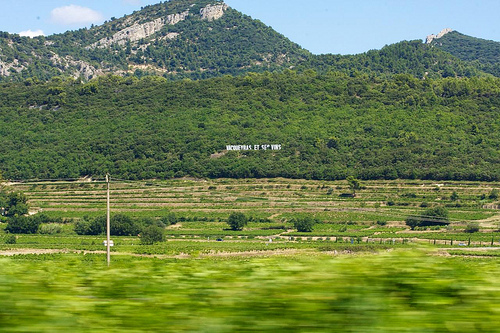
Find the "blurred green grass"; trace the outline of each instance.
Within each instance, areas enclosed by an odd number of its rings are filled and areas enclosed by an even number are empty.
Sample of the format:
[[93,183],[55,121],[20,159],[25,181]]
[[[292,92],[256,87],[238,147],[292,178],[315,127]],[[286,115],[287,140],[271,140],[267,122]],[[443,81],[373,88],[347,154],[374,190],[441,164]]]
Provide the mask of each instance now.
[[214,257],[207,259],[161,259],[149,257],[113,256],[110,269],[106,266],[103,255],[54,254],[17,256],[0,260],[0,332],[268,332],[499,332],[498,320],[500,313],[500,268],[495,258],[453,258],[429,255],[425,250],[414,249],[334,257],[321,254],[223,258]]

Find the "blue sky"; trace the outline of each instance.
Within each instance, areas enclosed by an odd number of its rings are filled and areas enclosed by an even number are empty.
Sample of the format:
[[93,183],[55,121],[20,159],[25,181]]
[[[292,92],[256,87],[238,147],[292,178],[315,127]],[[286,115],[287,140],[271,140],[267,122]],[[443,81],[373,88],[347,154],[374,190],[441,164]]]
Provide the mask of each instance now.
[[[500,21],[498,17],[500,10],[500,1],[496,0],[329,0],[225,0],[228,5],[267,24],[303,47],[314,53],[352,54],[365,52],[371,49],[379,49],[386,45],[404,40],[423,39],[430,34],[436,34],[444,28],[451,28],[471,36],[500,41]],[[26,35],[42,33],[48,35],[76,29],[93,24],[100,24],[112,17],[119,17],[129,14],[145,5],[158,3],[158,0],[0,0],[4,2],[0,15],[0,30],[12,33],[22,33]]]

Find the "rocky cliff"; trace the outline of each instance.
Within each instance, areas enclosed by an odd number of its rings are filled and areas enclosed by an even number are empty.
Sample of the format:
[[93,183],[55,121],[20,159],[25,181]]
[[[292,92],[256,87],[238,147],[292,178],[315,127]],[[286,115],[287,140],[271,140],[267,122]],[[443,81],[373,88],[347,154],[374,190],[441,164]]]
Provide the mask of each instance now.
[[443,29],[441,32],[436,35],[432,34],[428,36],[427,36],[426,40],[426,44],[431,44],[434,40],[442,38],[442,37],[451,32],[453,32],[453,30],[449,28],[445,28],[447,29]]
[[[172,14],[145,23],[139,24],[136,22],[114,34],[113,36],[104,38],[93,44],[87,47],[87,49],[98,47],[100,48],[109,47],[114,44],[117,44],[121,46],[125,45],[128,41],[135,42],[153,35],[161,30],[166,25],[175,25],[184,20],[191,15],[189,10],[184,11],[184,12]],[[220,4],[210,4],[202,8],[199,13],[200,19],[211,21],[219,19],[223,16],[228,7],[225,3]],[[169,36],[171,40],[173,35]]]

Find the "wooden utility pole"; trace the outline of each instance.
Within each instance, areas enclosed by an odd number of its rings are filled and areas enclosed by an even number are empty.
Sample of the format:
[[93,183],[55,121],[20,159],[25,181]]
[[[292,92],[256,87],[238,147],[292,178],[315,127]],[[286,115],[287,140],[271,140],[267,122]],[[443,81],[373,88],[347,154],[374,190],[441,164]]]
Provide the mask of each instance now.
[[107,232],[107,240],[106,244],[107,248],[107,264],[109,267],[110,263],[110,236],[110,178],[109,174],[106,174],[107,192],[107,218],[106,222]]

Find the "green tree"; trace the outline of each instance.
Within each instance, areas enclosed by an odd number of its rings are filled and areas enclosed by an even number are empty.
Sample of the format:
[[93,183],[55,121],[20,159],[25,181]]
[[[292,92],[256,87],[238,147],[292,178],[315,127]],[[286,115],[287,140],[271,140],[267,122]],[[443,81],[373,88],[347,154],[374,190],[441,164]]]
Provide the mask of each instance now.
[[294,228],[296,228],[298,232],[312,232],[315,224],[318,222],[310,216],[304,216],[306,217],[296,218],[292,221]]
[[159,242],[163,242],[165,239],[164,229],[158,226],[154,225],[151,225],[147,227],[143,229],[143,230],[140,234],[140,241],[142,245],[151,245]]
[[464,231],[464,232],[469,233],[474,233],[479,231],[479,227],[478,223],[468,223]]
[[15,216],[10,218],[5,230],[10,233],[21,234],[35,234],[38,230],[42,220],[32,217],[24,216]]
[[348,176],[346,180],[347,180],[349,187],[353,195],[355,195],[356,191],[361,189],[362,187],[361,182],[357,179],[352,176]]
[[10,217],[17,216],[21,216],[27,214],[28,212],[27,197],[23,194],[15,192],[12,192],[8,194],[7,199],[7,204],[5,208],[6,212],[5,213],[6,216]]
[[449,225],[448,216],[448,212],[445,208],[440,206],[440,207],[431,208],[424,211],[422,215],[414,216],[410,216],[406,218],[405,222],[412,230],[416,227],[420,227],[442,225]]
[[244,226],[246,226],[248,222],[248,219],[245,214],[244,214],[240,212],[234,212],[230,214],[230,215],[227,222],[231,229],[232,230],[243,230]]
[[176,224],[178,221],[178,219],[175,213],[174,212],[170,212],[165,216],[160,219],[160,220],[163,224],[167,226]]
[[110,223],[110,231],[111,235],[118,236],[134,236],[140,233],[140,228],[138,224],[135,220],[128,216],[121,214],[116,214],[111,216]]
[[451,200],[454,201],[458,200],[459,198],[459,196],[457,192],[455,191],[453,191],[452,195],[450,197]]

